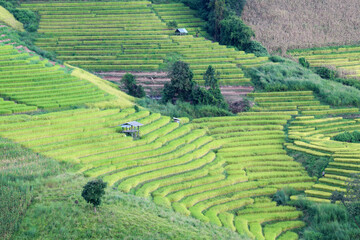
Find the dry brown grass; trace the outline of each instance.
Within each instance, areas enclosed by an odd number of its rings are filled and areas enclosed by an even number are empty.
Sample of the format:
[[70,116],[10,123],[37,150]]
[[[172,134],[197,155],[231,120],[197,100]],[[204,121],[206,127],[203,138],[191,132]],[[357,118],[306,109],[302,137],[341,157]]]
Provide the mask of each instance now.
[[280,50],[283,54],[288,49],[318,47],[323,46],[353,44],[360,43],[360,7],[359,0],[302,0],[298,1],[294,0],[248,0],[242,15],[244,22],[252,27],[256,34],[256,40],[260,41],[271,53]]

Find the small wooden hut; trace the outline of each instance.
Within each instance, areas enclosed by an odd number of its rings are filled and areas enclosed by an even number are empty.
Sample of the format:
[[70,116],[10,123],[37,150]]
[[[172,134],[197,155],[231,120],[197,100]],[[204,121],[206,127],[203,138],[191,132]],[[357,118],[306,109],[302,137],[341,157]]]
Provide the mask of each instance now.
[[175,35],[187,35],[188,33],[188,31],[184,28],[179,28],[175,30]]
[[125,133],[130,134],[133,138],[134,139],[138,138],[140,135],[140,126],[142,126],[144,125],[136,121],[131,121],[133,122],[128,122],[121,125],[121,126],[123,129],[124,130],[121,132]]

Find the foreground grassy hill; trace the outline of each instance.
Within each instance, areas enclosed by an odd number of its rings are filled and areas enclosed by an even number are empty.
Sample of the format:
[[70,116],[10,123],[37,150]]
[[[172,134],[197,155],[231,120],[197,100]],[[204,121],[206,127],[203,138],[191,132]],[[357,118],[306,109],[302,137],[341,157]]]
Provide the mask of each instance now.
[[317,47],[321,46],[336,45],[355,44],[359,41],[358,36],[360,32],[360,21],[357,16],[360,9],[357,1],[351,0],[335,1],[337,0],[319,1],[298,1],[284,0],[268,1],[257,0],[253,1],[248,1],[242,13],[242,17],[246,24],[252,27],[256,35],[256,39],[262,43],[270,52],[274,52],[280,49],[284,55],[288,49]]

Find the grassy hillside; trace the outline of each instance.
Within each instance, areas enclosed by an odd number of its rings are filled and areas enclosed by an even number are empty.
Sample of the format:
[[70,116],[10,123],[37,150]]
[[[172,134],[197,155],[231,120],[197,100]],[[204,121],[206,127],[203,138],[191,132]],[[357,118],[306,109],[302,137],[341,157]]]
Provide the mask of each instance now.
[[243,11],[242,16],[243,20],[254,29],[256,35],[256,39],[262,43],[271,52],[280,50],[285,54],[287,49],[302,48],[307,48],[319,46],[352,44],[360,42],[358,36],[360,32],[360,20],[357,15],[360,10],[358,2],[353,0],[345,0],[339,1],[335,0],[319,1],[314,0],[310,1],[302,1],[280,0],[271,1],[256,0],[252,1],[248,1]]

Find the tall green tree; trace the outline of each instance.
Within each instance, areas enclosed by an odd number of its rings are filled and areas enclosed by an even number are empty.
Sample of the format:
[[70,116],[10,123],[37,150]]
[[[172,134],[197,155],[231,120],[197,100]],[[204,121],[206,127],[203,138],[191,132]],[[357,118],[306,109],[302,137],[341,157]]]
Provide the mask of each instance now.
[[239,17],[232,15],[225,19],[220,22],[221,30],[220,38],[220,42],[221,44],[234,46],[240,49],[246,49],[249,44],[251,44],[251,38],[255,36],[254,32],[253,31],[250,27],[243,23],[243,22]]
[[140,98],[145,97],[145,92],[142,86],[141,85],[137,85],[136,82],[135,76],[129,73],[126,73],[123,77],[121,81],[124,85],[127,90],[128,94],[132,96]]
[[226,9],[226,5],[225,0],[211,0],[209,3],[209,7],[210,11],[209,15],[209,19],[212,23],[213,27],[213,36],[216,41],[219,41],[220,36],[221,32],[221,22],[225,17],[225,15],[227,15]]
[[205,86],[212,88],[210,89],[215,89],[219,87],[219,84],[218,84],[220,73],[213,68],[212,65],[209,65],[206,71],[203,76],[203,78],[205,81]]
[[166,83],[164,86],[162,98],[164,102],[168,102],[170,100],[174,98],[184,101],[192,101],[191,96],[192,90],[195,84],[193,80],[193,74],[188,64],[184,62],[180,61],[176,61],[172,66],[168,75],[171,80],[170,83]]

